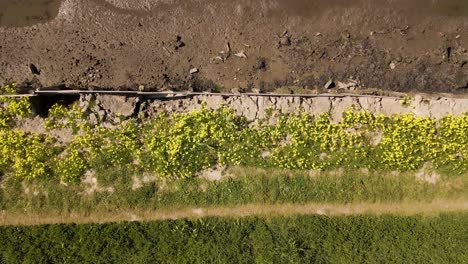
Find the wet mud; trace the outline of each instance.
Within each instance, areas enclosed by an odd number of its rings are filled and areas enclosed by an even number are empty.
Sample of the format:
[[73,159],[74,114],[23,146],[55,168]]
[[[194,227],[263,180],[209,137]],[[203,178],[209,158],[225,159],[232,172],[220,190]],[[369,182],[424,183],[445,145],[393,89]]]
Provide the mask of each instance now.
[[60,5],[61,0],[0,0],[0,26],[11,27],[26,26],[33,25],[39,23],[43,23],[53,19],[57,16]]
[[223,91],[233,92],[254,91],[270,92],[282,87],[296,87],[313,90],[356,90],[372,88],[406,92],[413,91],[463,93],[468,92],[468,2],[463,0],[271,0],[249,1],[207,0],[199,1],[185,0],[62,0],[0,0],[0,83],[17,82],[34,87],[64,85],[70,87],[87,89],[97,87],[105,89]]

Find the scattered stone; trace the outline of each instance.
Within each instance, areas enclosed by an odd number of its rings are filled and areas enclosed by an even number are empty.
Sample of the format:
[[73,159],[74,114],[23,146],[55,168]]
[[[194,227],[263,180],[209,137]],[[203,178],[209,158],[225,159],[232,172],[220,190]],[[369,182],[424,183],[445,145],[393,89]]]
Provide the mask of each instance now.
[[391,62],[389,66],[390,66],[390,69],[394,70],[396,67],[396,63],[392,62]]
[[189,73],[192,74],[198,73],[199,72],[198,68],[193,68],[191,69],[190,69]]

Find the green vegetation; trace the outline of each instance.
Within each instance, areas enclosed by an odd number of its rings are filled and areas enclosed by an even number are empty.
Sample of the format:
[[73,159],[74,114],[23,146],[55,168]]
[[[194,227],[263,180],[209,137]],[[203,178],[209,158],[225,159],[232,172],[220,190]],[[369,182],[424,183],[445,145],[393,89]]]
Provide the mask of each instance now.
[[[0,190],[0,209],[10,213],[17,212],[44,213],[49,211],[66,215],[70,212],[86,214],[92,212],[141,209],[160,209],[194,207],[227,206],[257,203],[277,204],[292,203],[348,203],[371,202],[400,202],[413,201],[430,202],[440,200],[468,200],[468,177],[447,177],[440,179],[435,183],[429,183],[417,178],[411,173],[400,173],[397,177],[391,173],[361,171],[357,170],[320,172],[313,175],[306,171],[248,168],[238,168],[227,169],[223,179],[216,181],[201,178],[169,179],[155,179],[155,182],[142,182],[142,177],[139,177],[140,184],[139,188],[133,188],[135,179],[128,175],[109,172],[105,174],[108,178],[100,179],[102,191],[88,191],[93,188],[88,184],[72,185],[67,186],[53,182],[35,181],[26,184],[13,176],[3,181],[4,188]],[[111,187],[113,192],[105,191]]]
[[[224,107],[217,110],[204,109],[184,114],[162,114],[153,120],[140,115],[136,118],[120,118],[119,122],[91,122],[88,118],[89,114],[99,115],[79,108],[77,104],[68,107],[54,105],[44,123],[45,133],[24,132],[19,124],[31,115],[28,99],[1,98],[0,135],[0,174],[3,186],[0,190],[0,209],[10,212],[24,210],[41,213],[50,210],[69,212],[83,212],[132,208],[148,209],[191,206],[234,205],[250,203],[362,202],[367,201],[383,202],[404,201],[431,201],[439,199],[466,199],[468,164],[468,114],[458,117],[448,116],[440,120],[403,115],[397,116],[376,116],[366,112],[346,111],[340,123],[333,123],[327,113],[316,117],[302,112],[291,115],[279,115],[272,112],[270,117],[253,124]],[[234,176],[218,181],[210,181],[196,176],[217,165],[227,169],[226,174]],[[416,172],[424,167],[437,177],[428,182],[415,177]],[[55,135],[70,133],[68,140],[62,141]],[[14,93],[14,87],[3,87],[2,93]],[[98,186],[82,182],[97,179]],[[144,174],[152,179],[146,182],[142,180]],[[134,181],[139,181],[141,186],[134,187]]]
[[192,221],[183,220],[141,223],[128,223],[97,225],[54,225],[27,227],[0,227],[0,263],[199,263],[384,263],[468,263],[468,214],[464,214],[449,214],[432,217],[365,216],[345,217],[306,216],[282,218],[207,219]]
[[[421,202],[446,201],[466,201],[468,197],[468,114],[436,120],[409,115],[377,116],[366,112],[346,111],[339,123],[333,122],[328,114],[313,116],[303,112],[287,115],[272,113],[268,118],[251,122],[224,107],[217,110],[203,109],[183,114],[163,114],[153,119],[145,118],[143,113],[131,118],[111,117],[104,123],[97,113],[79,108],[77,103],[69,107],[54,105],[44,123],[45,132],[25,132],[24,120],[31,117],[31,106],[27,99],[3,97],[0,103],[0,217],[11,216],[37,217],[48,215],[58,218],[70,216],[84,219],[91,214],[110,213],[110,222],[116,213],[149,212],[204,207],[271,204],[276,210],[278,204],[334,203],[339,204]],[[390,262],[405,263],[466,263],[468,259],[468,213],[453,213],[436,216],[373,216],[367,215],[342,217],[306,216],[301,217],[181,220],[141,223],[127,223],[76,225],[54,225],[27,227],[0,227],[0,263],[89,263],[149,263],[253,263],[297,263],[301,262],[336,263]],[[12,94],[14,86],[2,87],[1,93]],[[212,175],[206,170],[218,168]],[[89,114],[97,116],[93,121]]]

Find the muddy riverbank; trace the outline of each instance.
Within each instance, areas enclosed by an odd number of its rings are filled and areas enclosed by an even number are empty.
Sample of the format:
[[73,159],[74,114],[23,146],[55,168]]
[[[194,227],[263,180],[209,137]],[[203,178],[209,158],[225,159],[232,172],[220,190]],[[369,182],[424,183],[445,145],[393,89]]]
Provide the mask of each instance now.
[[462,0],[436,1],[432,0],[392,1],[339,0],[327,1],[320,0],[220,1],[207,0],[201,1],[162,0],[139,1],[107,0],[81,0],[47,1],[47,6],[19,9],[29,1],[3,1],[0,22],[0,83],[17,82],[36,87],[60,85],[82,88],[98,87],[103,89],[138,90],[248,91],[257,90],[268,92],[284,86],[291,86],[322,90],[339,88],[344,91],[374,88],[406,92],[410,91],[466,93],[468,89],[468,3]]

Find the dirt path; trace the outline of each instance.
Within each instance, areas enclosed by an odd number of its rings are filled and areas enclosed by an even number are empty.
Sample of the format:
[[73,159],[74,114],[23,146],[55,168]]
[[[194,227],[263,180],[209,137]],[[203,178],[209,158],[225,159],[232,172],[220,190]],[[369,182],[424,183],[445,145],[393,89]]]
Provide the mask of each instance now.
[[73,213],[65,215],[56,212],[34,213],[16,213],[0,212],[0,225],[31,225],[65,223],[102,223],[132,221],[153,221],[183,219],[195,219],[207,217],[229,217],[270,216],[315,215],[340,216],[369,214],[370,215],[395,214],[404,216],[421,214],[424,215],[431,215],[443,213],[466,211],[468,210],[468,201],[447,201],[441,200],[429,203],[419,202],[393,203],[367,203],[345,204],[312,203],[304,204],[281,204],[277,205],[269,204],[252,204],[229,207],[222,206],[218,207],[173,209],[152,210],[148,211],[142,210],[109,212]]

